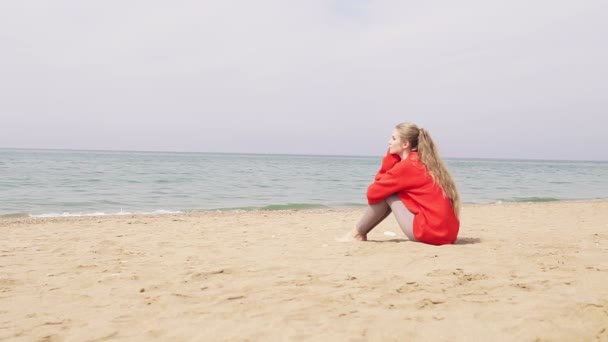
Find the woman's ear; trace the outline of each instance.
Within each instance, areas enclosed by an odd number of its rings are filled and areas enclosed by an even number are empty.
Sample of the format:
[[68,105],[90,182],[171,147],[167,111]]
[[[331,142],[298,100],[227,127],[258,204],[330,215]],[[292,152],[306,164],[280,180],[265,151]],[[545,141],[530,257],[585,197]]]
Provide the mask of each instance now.
[[404,149],[406,149],[410,148],[410,143],[409,141],[405,141],[402,146],[403,146]]

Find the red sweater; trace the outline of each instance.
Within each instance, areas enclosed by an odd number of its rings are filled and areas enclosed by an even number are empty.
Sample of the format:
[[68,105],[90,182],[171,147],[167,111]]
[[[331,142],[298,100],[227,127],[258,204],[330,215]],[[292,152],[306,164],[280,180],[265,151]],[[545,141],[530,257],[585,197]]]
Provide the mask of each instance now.
[[396,193],[409,211],[414,213],[413,232],[417,241],[435,245],[450,244],[455,242],[459,229],[460,224],[449,198],[445,197],[440,186],[434,182],[426,167],[419,159],[418,152],[413,151],[403,160],[397,155],[387,154],[382,161],[382,165],[376,176],[374,181],[368,188],[367,192],[368,204],[374,204],[380,202],[389,196]]

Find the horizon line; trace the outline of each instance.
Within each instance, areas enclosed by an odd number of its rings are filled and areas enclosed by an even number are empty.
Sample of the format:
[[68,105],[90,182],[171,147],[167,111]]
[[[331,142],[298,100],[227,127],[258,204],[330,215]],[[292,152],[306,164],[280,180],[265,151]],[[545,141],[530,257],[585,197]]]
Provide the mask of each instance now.
[[[0,147],[0,150],[17,150],[40,151],[62,151],[85,152],[123,152],[146,153],[171,153],[202,154],[238,155],[266,155],[289,156],[300,156],[333,157],[373,158],[382,157],[383,154],[373,155],[341,154],[324,154],[302,153],[287,153],[241,152],[195,151],[154,150],[123,150],[101,149],[89,149],[67,148],[33,148],[11,147]],[[450,160],[483,160],[506,161],[545,161],[568,162],[608,162],[608,160],[570,159],[544,159],[526,158],[522,157],[518,158],[475,157],[454,157],[442,156],[443,159]]]

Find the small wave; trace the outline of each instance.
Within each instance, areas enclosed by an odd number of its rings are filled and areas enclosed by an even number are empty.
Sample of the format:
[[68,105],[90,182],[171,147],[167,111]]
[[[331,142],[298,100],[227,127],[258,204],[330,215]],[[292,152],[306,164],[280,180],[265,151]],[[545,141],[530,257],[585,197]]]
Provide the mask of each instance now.
[[346,208],[357,208],[366,207],[367,205],[367,203],[361,202],[347,202],[339,205],[339,207]]
[[134,215],[152,215],[175,214],[179,214],[184,212],[182,211],[163,210],[135,212],[125,211],[122,210],[118,212],[107,212],[73,213],[68,212],[58,213],[32,214],[25,214],[24,218],[25,217],[40,218],[66,217],[84,217],[107,216],[111,216]]
[[[75,217],[98,216],[108,216],[113,214],[111,214],[102,212],[84,213],[76,213],[64,212],[62,213],[54,213],[36,214],[32,214],[28,215],[29,217],[36,218],[43,218],[64,217]],[[131,213],[120,212],[113,215],[127,215]]]
[[270,205],[259,208],[261,210],[284,210],[305,209],[319,209],[328,208],[327,206],[318,204],[298,203],[294,203],[292,204],[274,205]]
[[245,211],[254,211],[263,210],[274,211],[287,210],[310,209],[326,209],[331,207],[319,204],[303,203],[292,203],[288,204],[277,204],[258,207],[257,206],[241,207],[229,207],[210,209],[193,209],[185,211],[187,212],[206,212],[210,211],[219,212],[230,212],[234,211],[238,212]]
[[4,214],[0,215],[0,218],[26,218],[30,216],[26,213],[11,213],[9,214]]
[[551,197],[518,197],[514,198],[505,200],[505,202],[535,202],[533,203],[542,202],[551,202],[560,201],[560,199]]

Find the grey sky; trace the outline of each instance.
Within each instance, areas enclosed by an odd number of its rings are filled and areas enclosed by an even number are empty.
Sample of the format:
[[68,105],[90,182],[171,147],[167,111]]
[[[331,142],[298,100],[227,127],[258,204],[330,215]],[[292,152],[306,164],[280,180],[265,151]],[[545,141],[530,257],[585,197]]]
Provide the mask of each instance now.
[[479,157],[608,160],[608,43],[608,1],[590,0],[432,1],[296,0],[220,1],[107,1],[3,1],[0,5],[0,147],[322,154],[381,155],[395,123],[412,121],[430,130],[445,157]]

